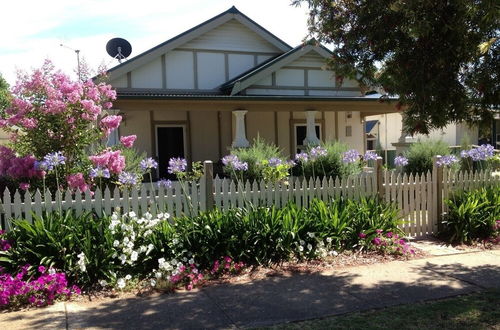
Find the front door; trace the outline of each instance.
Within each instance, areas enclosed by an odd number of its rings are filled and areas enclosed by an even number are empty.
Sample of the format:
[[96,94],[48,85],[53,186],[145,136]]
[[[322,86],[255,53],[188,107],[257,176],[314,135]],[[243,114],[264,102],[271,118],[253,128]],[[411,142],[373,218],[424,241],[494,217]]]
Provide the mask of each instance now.
[[184,130],[184,126],[156,126],[156,138],[157,152],[159,167],[159,178],[175,179],[174,175],[168,173],[168,163],[171,158],[178,157],[185,158],[185,151]]

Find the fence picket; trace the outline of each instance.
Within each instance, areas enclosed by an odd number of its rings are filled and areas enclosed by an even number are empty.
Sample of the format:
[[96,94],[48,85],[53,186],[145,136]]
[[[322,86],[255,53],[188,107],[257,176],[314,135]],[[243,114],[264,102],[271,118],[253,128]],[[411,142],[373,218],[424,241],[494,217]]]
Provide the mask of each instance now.
[[32,209],[32,203],[31,194],[27,189],[24,194],[24,203],[23,201],[24,206],[24,210],[25,218],[28,222],[32,223],[32,212],[31,207]]
[[[102,194],[100,189],[98,187],[94,193],[94,208],[97,214],[100,216],[102,215],[102,208],[103,210],[102,203]],[[68,190],[67,195],[67,197],[70,193]]]
[[[34,202],[33,211],[36,216],[41,217],[42,215],[42,197],[41,193],[39,189],[37,189],[34,195]],[[78,208],[78,203],[77,206]]]

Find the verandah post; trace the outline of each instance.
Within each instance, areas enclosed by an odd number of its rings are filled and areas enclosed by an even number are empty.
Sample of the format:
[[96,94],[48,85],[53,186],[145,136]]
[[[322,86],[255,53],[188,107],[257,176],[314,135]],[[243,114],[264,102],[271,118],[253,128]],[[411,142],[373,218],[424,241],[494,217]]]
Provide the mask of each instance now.
[[434,215],[437,223],[438,231],[441,230],[441,226],[443,207],[443,168],[437,165],[441,157],[440,155],[439,155],[433,157],[433,168],[432,172],[433,176],[432,176],[434,183],[433,185],[434,189],[434,194],[433,194],[435,202],[435,213]]
[[375,161],[375,170],[374,168],[376,179],[377,195],[380,200],[383,200],[385,191],[384,189],[383,182],[383,161],[382,157],[378,157]]
[[209,160],[207,160],[203,162],[204,168],[204,174],[202,180],[204,180],[204,191],[200,192],[203,194],[205,201],[205,210],[201,210],[204,211],[212,210],[214,206],[213,185],[213,162]]

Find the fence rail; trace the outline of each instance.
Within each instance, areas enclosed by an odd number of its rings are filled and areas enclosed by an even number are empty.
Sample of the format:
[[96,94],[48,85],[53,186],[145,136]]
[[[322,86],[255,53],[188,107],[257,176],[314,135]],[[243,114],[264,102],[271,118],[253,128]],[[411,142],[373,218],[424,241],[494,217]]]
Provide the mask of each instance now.
[[175,216],[197,214],[213,207],[225,210],[237,207],[245,207],[249,201],[254,205],[282,207],[290,201],[300,206],[307,206],[315,198],[325,201],[342,196],[351,199],[379,196],[383,200],[397,204],[404,222],[401,227],[408,236],[416,237],[436,232],[440,218],[447,209],[442,198],[448,198],[453,191],[474,189],[482,186],[500,184],[500,178],[492,176],[489,171],[470,172],[455,172],[434,166],[433,171],[422,174],[409,175],[383,170],[380,158],[374,168],[358,175],[341,179],[335,178],[310,179],[290,178],[289,182],[278,183],[254,182],[237,182],[224,178],[212,178],[212,162],[205,162],[205,176],[198,182],[185,183],[173,182],[172,187],[166,188],[144,184],[139,188],[134,188],[130,191],[106,188],[102,192],[99,188],[92,192],[69,191],[52,194],[48,191],[42,192],[38,190],[34,193],[16,191],[12,195],[9,190],[4,191],[1,204],[2,228],[10,230],[11,220],[22,218],[32,222],[34,216],[41,216],[44,211],[64,210],[73,209],[78,216],[84,212],[95,212],[99,215],[110,214],[117,208],[124,212],[133,211],[140,215],[148,211],[154,215],[158,212],[167,212]]

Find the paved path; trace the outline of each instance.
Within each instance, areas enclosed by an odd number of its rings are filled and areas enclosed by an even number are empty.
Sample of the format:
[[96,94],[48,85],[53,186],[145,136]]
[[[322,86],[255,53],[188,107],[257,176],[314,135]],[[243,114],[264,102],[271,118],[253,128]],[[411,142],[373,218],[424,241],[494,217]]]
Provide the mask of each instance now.
[[328,316],[350,312],[442,298],[500,286],[500,250],[447,254],[423,259],[355,267],[315,274],[306,274],[272,277],[249,283],[226,284],[208,287],[195,291],[141,298],[136,297],[84,303],[61,303],[42,309],[0,314],[0,324],[9,329],[51,328],[62,329],[101,328],[114,329],[163,329],[246,328]]

